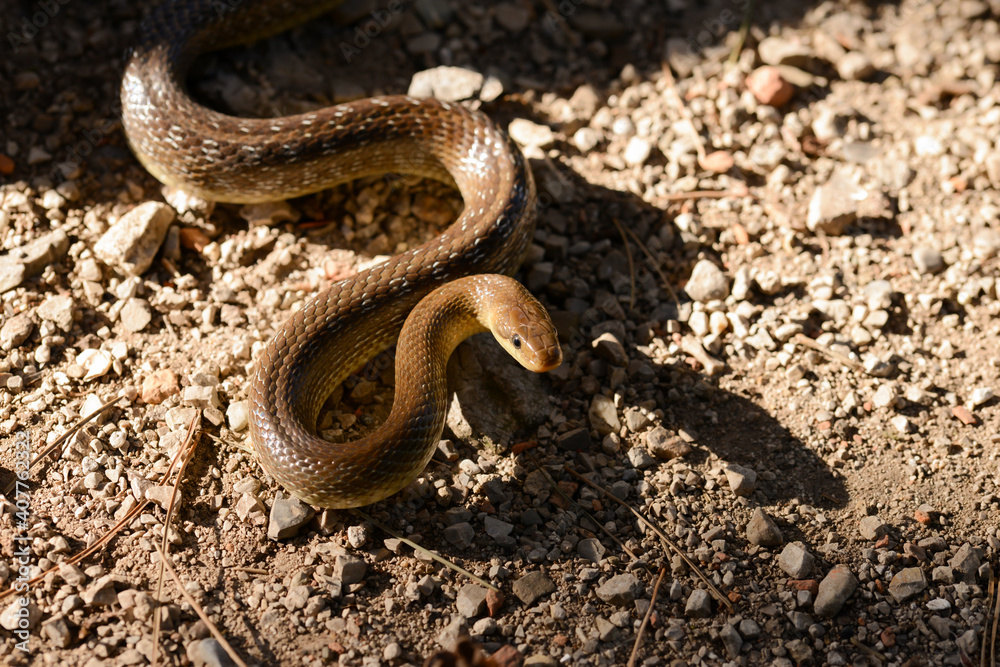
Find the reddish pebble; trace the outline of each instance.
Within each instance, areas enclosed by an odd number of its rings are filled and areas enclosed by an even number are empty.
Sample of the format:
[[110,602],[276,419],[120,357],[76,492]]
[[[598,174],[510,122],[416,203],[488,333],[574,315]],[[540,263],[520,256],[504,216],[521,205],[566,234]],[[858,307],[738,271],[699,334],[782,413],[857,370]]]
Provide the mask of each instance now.
[[952,409],[952,414],[964,424],[967,425],[973,425],[976,423],[977,419],[970,411],[963,406],[957,406]]
[[875,544],[875,548],[886,548],[889,543],[889,535],[887,534],[878,540]]
[[527,450],[531,449],[536,448],[538,444],[536,440],[527,441],[516,443],[512,446],[512,454],[517,455]]
[[[524,656],[513,646],[508,644],[501,647],[488,658],[488,662],[485,661],[480,664],[489,664],[498,667],[520,667],[524,661]],[[468,664],[463,661],[461,664]]]
[[811,592],[814,597],[817,595],[819,587],[819,582],[813,579],[799,580],[789,579],[787,583],[789,587],[794,590],[805,590]]
[[734,166],[734,159],[729,152],[720,150],[711,153],[705,156],[706,157],[698,162],[703,169],[716,173],[725,173]]
[[162,402],[179,391],[178,379],[175,373],[167,369],[161,369],[148,374],[143,381],[141,397],[143,402],[149,404],[158,404]]
[[910,542],[905,542],[903,549],[904,554],[917,560],[922,562],[927,560],[926,552],[920,547]]
[[200,252],[211,242],[208,236],[198,229],[189,227],[182,227],[179,232],[179,240],[182,247]]
[[927,512],[917,509],[914,514],[914,518],[920,523],[924,525],[931,525],[933,521],[932,517]]
[[3,154],[0,154],[0,174],[9,175],[13,173],[15,166],[14,161],[9,157]]
[[742,599],[742,595],[738,592],[734,591],[730,591],[727,595],[727,597],[731,603],[739,603]]
[[896,641],[896,637],[894,631],[890,628],[885,628],[880,635],[880,639],[882,643],[885,648],[890,648],[895,646]]
[[748,76],[746,80],[747,87],[757,100],[763,104],[779,107],[783,106],[790,101],[794,93],[794,87],[784,79],[777,67],[765,66],[757,69]]
[[832,426],[831,421],[828,420],[817,423],[817,429],[821,431],[825,431],[829,430]]
[[500,591],[491,590],[487,591],[486,599],[486,603],[488,611],[490,617],[497,617],[505,601],[505,595]]

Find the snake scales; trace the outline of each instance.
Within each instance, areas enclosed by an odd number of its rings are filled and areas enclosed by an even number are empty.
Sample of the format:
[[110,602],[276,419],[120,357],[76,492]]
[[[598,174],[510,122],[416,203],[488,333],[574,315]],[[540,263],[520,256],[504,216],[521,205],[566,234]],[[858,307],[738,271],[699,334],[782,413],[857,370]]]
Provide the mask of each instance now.
[[[338,3],[307,0],[176,0],[164,3],[144,22],[124,74],[122,89],[123,127],[140,162],[160,181],[218,202],[249,203],[296,197],[362,177],[392,172],[430,177],[456,186],[464,200],[464,212],[442,235],[322,291],[282,324],[259,358],[249,388],[251,440],[263,467],[292,494],[311,504],[334,508],[361,506],[385,498],[410,483],[425,467],[442,432],[446,402],[444,367],[453,348],[468,335],[488,329],[523,365],[542,372],[562,361],[554,329],[543,308],[516,282],[499,274],[510,274],[519,266],[533,233],[535,193],[531,172],[521,152],[482,114],[438,100],[391,96],[361,100],[298,115],[264,119],[235,118],[204,107],[190,98],[183,85],[188,67],[198,54],[270,35],[315,16]],[[319,438],[314,429],[322,403],[351,372],[397,340],[396,392],[390,417],[377,431],[355,442],[334,445]]]

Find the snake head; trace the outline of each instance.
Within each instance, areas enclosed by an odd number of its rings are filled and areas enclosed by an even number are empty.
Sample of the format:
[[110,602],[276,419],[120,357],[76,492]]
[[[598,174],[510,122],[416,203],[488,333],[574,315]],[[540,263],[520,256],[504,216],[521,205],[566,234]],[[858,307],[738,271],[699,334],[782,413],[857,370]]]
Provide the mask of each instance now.
[[513,290],[512,298],[506,298],[494,306],[491,331],[502,347],[524,367],[535,372],[547,372],[559,366],[562,361],[562,354],[556,329],[544,307],[519,284],[511,280],[519,289]]

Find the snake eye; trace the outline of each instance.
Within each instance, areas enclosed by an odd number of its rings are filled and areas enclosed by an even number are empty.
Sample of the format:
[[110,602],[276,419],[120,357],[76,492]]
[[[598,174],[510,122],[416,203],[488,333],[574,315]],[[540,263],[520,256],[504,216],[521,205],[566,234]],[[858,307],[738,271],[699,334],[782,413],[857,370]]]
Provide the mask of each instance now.
[[521,339],[519,335],[515,334],[512,339],[512,343],[513,345],[516,349],[520,349],[522,343]]

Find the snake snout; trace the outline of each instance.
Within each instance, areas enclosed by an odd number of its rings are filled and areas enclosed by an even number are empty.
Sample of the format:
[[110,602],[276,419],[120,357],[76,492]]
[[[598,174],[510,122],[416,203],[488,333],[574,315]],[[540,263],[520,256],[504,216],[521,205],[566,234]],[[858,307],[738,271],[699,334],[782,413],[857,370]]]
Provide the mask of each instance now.
[[504,348],[522,365],[529,370],[540,373],[552,370],[562,363],[562,352],[559,344],[557,331],[545,308],[519,284],[510,279],[503,279],[514,287],[511,294],[507,295],[513,301],[505,306],[497,309],[493,325],[494,335]]

